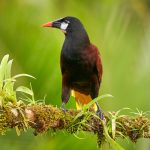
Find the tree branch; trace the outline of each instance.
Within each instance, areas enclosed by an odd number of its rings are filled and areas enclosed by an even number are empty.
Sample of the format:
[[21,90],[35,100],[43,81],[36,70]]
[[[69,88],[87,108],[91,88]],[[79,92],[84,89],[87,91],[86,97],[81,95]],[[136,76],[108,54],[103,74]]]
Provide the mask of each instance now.
[[121,137],[121,138],[128,137],[134,142],[135,142],[140,138],[150,138],[150,119],[146,117],[139,114],[140,115],[132,116],[119,116],[118,113],[112,112],[114,113],[106,113],[105,115],[105,119],[106,117],[105,123],[100,120],[95,114],[95,113],[87,111],[85,112],[73,110],[72,109],[67,111],[68,112],[64,112],[60,109],[51,105],[37,104],[30,106],[22,104],[21,104],[17,106],[8,103],[7,105],[0,109],[0,134],[5,134],[8,129],[12,128],[16,128],[17,134],[20,135],[20,131],[22,131],[26,130],[30,128],[34,129],[34,135],[47,132],[49,129],[53,129],[54,132],[58,130],[64,130],[70,133],[75,133],[79,131],[85,131],[93,133],[97,135],[98,143],[100,146],[106,137],[104,131],[104,129],[106,126],[110,137],[114,139]]

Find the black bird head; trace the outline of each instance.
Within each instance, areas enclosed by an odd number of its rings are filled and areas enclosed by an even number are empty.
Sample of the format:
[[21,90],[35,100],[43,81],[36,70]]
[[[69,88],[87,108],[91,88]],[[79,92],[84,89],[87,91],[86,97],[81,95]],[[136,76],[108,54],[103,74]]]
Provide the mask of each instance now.
[[50,27],[57,28],[61,30],[65,33],[66,36],[72,36],[76,37],[75,36],[79,38],[79,37],[83,37],[83,36],[88,38],[87,32],[86,31],[83,25],[78,18],[69,16],[63,18],[50,22],[49,22],[43,25],[43,27]]

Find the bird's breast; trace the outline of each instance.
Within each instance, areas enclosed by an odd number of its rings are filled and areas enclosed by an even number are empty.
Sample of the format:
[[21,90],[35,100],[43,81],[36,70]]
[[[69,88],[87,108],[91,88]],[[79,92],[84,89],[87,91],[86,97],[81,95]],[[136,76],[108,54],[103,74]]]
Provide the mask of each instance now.
[[73,52],[63,53],[62,51],[61,58],[62,60],[63,58],[63,62],[66,66],[71,67],[77,67],[78,69],[80,68],[85,69],[87,68],[88,70],[88,66],[92,65],[91,64],[88,56],[82,52]]
[[88,80],[91,75],[93,71],[93,61],[90,60],[89,54],[86,54],[88,53],[82,51],[78,52],[69,52],[67,53],[62,51],[61,56],[61,66],[66,73],[69,74],[72,79],[73,80],[77,81],[84,80],[82,81],[87,80]]

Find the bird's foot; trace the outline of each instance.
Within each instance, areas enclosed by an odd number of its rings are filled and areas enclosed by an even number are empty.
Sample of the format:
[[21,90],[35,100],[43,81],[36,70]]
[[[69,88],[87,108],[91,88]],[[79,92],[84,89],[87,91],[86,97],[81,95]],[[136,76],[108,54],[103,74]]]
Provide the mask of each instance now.
[[103,114],[102,110],[97,109],[99,110],[96,111],[96,115],[102,120],[105,120],[104,114]]
[[96,103],[97,107],[96,115],[99,116],[100,119],[104,121],[105,119],[104,115],[102,110],[98,104],[99,103]]
[[65,113],[69,111],[65,108],[65,103],[62,103],[61,108],[61,110]]

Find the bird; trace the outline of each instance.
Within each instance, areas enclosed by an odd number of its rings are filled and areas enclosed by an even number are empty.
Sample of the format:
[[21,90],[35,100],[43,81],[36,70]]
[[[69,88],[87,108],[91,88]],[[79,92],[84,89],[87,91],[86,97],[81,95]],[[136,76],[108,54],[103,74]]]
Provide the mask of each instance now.
[[[87,33],[85,28],[81,22],[77,17],[70,16],[66,16],[66,17],[61,18],[51,22],[48,22],[42,25],[44,27],[48,27],[60,29],[64,34],[65,35],[65,39],[62,48],[60,58],[60,65],[62,77],[62,91],[61,96],[62,102],[61,109],[66,110],[65,106],[67,102],[68,102],[71,95],[71,94],[75,97],[77,110],[82,110],[83,106],[87,105],[88,103],[97,97],[98,97],[100,86],[102,79],[103,69],[101,57],[99,50],[94,44],[92,44]],[[102,120],[104,119],[104,115],[102,110],[99,105],[96,101],[91,107]]]

